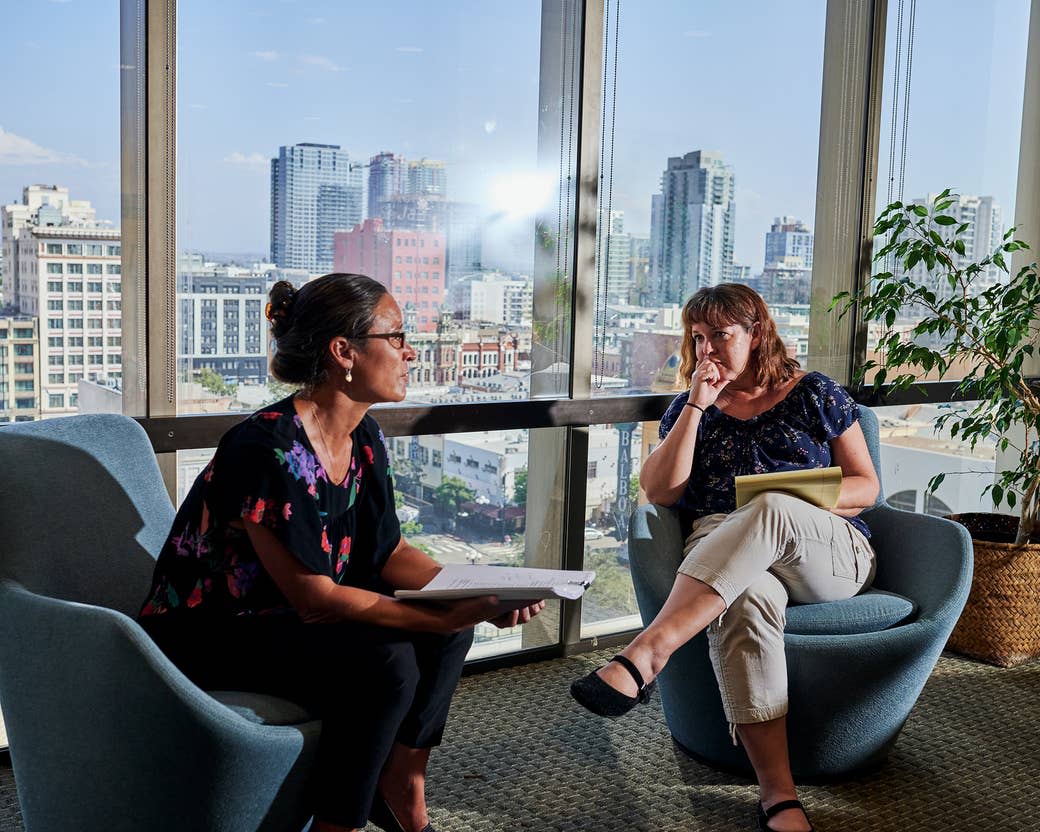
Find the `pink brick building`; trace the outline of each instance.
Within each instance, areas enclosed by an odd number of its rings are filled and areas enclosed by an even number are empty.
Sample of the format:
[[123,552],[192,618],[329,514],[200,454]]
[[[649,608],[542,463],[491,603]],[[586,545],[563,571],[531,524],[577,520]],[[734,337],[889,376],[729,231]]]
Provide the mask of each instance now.
[[421,332],[435,332],[441,306],[445,299],[445,234],[438,232],[395,230],[386,230],[381,219],[367,219],[349,231],[337,231],[334,235],[334,271],[366,274],[386,286],[408,316],[408,309],[414,309],[417,330]]

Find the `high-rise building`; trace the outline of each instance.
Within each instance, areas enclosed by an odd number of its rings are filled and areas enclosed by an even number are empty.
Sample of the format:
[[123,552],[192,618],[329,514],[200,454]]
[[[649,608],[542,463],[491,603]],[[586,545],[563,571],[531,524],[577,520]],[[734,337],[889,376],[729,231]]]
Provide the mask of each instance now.
[[601,225],[600,251],[606,255],[605,267],[599,269],[599,275],[605,282],[603,289],[607,303],[616,304],[628,304],[634,278],[631,265],[632,251],[631,236],[624,231],[624,211],[611,210],[609,222]]
[[[941,213],[955,218],[956,224],[946,226],[932,225],[931,229],[945,239],[952,239],[959,224],[968,225],[962,237],[965,247],[964,255],[950,253],[957,268],[963,268],[973,261],[984,258],[1001,243],[1004,231],[1001,206],[992,196],[954,195],[949,196],[953,203]],[[989,264],[974,282],[974,291],[981,292],[1007,277],[995,264]],[[947,296],[951,290],[945,279],[932,278],[932,290],[940,297]],[[916,282],[927,282],[927,269],[922,261],[912,269],[911,275]],[[933,205],[937,195],[931,193],[925,198],[913,199],[912,204],[928,207]],[[886,267],[898,276],[904,273],[902,265],[894,256]],[[912,319],[920,316],[919,310],[910,309],[905,312]]]
[[351,228],[362,220],[363,185],[361,167],[351,165],[349,154],[337,145],[302,143],[280,148],[278,157],[271,159],[271,260],[279,267],[305,269],[314,274],[331,271],[333,259],[333,233]]
[[802,221],[790,216],[776,217],[770,231],[766,233],[764,266],[768,268],[772,264],[783,262],[785,257],[800,257],[804,267],[811,270],[812,266],[813,240],[813,232]]
[[77,384],[81,378],[115,386],[121,385],[121,247],[119,230],[95,219],[95,213],[89,202],[69,200],[67,187],[33,185],[24,189],[22,203],[3,206],[0,211],[5,270],[5,297],[15,314],[39,317],[39,411],[42,418],[76,413],[78,404]]
[[697,288],[715,285],[728,279],[733,259],[735,208],[735,179],[733,170],[717,152],[693,151],[681,157],[670,157],[661,178],[661,193],[653,196],[651,216],[650,299],[653,304],[681,303]]
[[435,332],[441,306],[445,299],[445,234],[437,232],[394,230],[385,229],[380,219],[368,219],[349,231],[337,231],[334,236],[334,267],[336,271],[365,274],[382,283],[398,302],[404,312],[406,323],[413,320],[415,329],[422,332]]
[[409,160],[400,154],[384,151],[370,158],[369,165],[367,218],[381,218],[386,228],[407,227],[412,230],[432,230],[439,221],[439,231],[445,228],[444,217],[432,221],[420,215],[428,211],[438,214],[446,199],[447,187],[446,165],[443,161],[430,159]]

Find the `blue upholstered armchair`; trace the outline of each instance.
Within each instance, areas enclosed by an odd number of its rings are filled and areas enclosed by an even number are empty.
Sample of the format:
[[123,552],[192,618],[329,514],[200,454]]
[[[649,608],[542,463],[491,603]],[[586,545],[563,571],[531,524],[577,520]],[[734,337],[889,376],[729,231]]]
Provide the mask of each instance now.
[[[939,518],[897,510],[884,503],[883,491],[874,507],[864,513],[879,560],[873,589],[847,601],[790,606],[785,634],[791,704],[787,720],[792,769],[799,780],[825,779],[876,766],[885,760],[935,664],[968,596],[972,571],[972,548],[969,534],[962,526]],[[708,651],[706,635],[702,633],[674,654],[661,676],[660,687],[666,721],[673,738],[689,755],[716,767],[750,774],[751,768],[743,749],[732,745]],[[652,504],[637,508],[629,532],[631,566],[640,613],[645,623],[654,618],[665,601],[682,558],[683,539],[675,512]],[[878,422],[871,410],[861,407],[861,422],[876,469],[880,472]]]
[[294,704],[266,696],[236,692],[203,692],[175,669],[132,618],[147,591],[155,559],[172,522],[173,511],[147,436],[134,421],[118,415],[85,415],[0,428],[0,691],[23,818],[29,830],[300,830],[307,822],[303,790],[321,726]]

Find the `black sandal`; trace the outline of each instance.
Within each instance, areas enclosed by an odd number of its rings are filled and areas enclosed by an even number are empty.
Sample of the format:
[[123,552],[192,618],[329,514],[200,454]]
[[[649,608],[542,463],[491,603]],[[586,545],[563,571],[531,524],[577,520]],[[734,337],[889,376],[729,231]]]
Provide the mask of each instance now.
[[637,696],[630,697],[607,684],[595,671],[573,682],[570,688],[572,697],[589,711],[604,717],[615,718],[625,714],[638,704],[648,702],[656,685],[656,680],[646,683],[637,667],[626,657],[617,654],[610,660],[618,663],[627,670],[638,686]]
[[[403,828],[384,797],[377,791],[372,803],[369,815],[369,822],[374,824],[385,832],[406,832]],[[428,823],[420,832],[436,832],[432,823]]]
[[760,830],[764,832],[776,832],[772,828],[768,826],[768,821],[773,817],[783,811],[795,808],[800,809],[805,816],[809,826],[810,832],[814,832],[814,828],[802,803],[796,799],[782,800],[773,805],[769,809],[765,809],[761,803],[758,804],[758,817]]

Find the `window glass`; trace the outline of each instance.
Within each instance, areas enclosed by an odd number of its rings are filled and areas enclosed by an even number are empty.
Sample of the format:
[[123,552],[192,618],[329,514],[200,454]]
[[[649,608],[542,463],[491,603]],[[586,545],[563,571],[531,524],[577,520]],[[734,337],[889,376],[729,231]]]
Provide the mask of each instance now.
[[[4,89],[0,137],[0,303],[3,314],[39,318],[38,332],[32,335],[35,356],[41,353],[36,344],[48,344],[66,328],[65,319],[46,315],[62,307],[46,302],[45,294],[74,292],[83,270],[83,252],[108,243],[117,247],[120,239],[120,3],[110,1],[94,3],[65,2],[5,4],[0,25],[0,88]],[[76,411],[75,384],[60,373],[39,372],[35,396],[17,399],[18,420],[67,414]],[[0,419],[11,405],[9,400],[0,406]],[[122,409],[109,403],[103,410]],[[119,401],[118,389],[110,393]],[[70,361],[78,353],[70,349]]]
[[[413,371],[409,402],[442,402],[524,398],[566,392],[571,265],[578,45],[580,4],[550,5],[530,0],[489,5],[475,0],[446,4],[411,2],[326,4],[318,13],[290,14],[280,2],[207,3],[187,0],[178,4],[178,341],[179,411],[251,409],[268,395],[268,326],[262,315],[266,292],[277,278],[299,284],[332,270],[367,273],[385,284],[403,308],[406,326],[424,356]],[[207,300],[230,294],[231,314],[209,317]],[[470,369],[462,364],[463,348],[481,349],[484,359]],[[402,260],[423,269],[395,269]],[[348,30],[365,36],[343,40]]]
[[583,543],[585,568],[597,571],[597,578],[582,599],[581,637],[586,638],[642,627],[632,585],[627,541],[629,519],[634,508],[642,501],[639,486],[639,473],[642,461],[651,446],[645,446],[644,437],[657,443],[657,422],[647,423],[630,422],[608,425],[595,425],[589,427],[589,456],[584,515]]
[[[937,431],[936,421],[941,415],[973,408],[976,402],[950,403],[879,407],[873,409],[879,420],[881,444],[881,480],[889,503],[899,508],[942,516],[954,512],[989,512],[994,510],[991,499],[983,494],[985,488],[994,482],[997,452],[994,441],[981,440],[974,450],[958,437],[952,436],[948,427]],[[929,481],[938,474],[946,474],[934,495],[928,492]]]
[[[729,280],[753,285],[771,304],[796,307],[789,324],[791,347],[807,340],[823,58],[825,3],[756,4],[751,15],[744,6],[717,1],[697,3],[653,0],[639,5],[639,14],[617,12],[617,2],[607,2],[604,48],[606,52],[594,316],[592,390],[599,395],[650,391],[672,357],[681,332],[680,307],[695,289]],[[763,86],[763,72],[770,77],[770,93]]]
[[[1030,2],[1013,0],[998,4],[953,0],[921,0],[915,4],[889,3],[877,194],[876,201],[878,214],[893,200],[931,205],[936,195],[950,187],[956,196],[946,213],[967,224],[965,257],[959,258],[962,265],[991,253],[1014,220]],[[893,325],[896,330],[908,333],[923,315],[920,309],[906,309]],[[886,328],[872,323],[868,330],[868,358],[876,358],[876,345]],[[980,290],[1007,276],[994,266],[977,285]],[[874,268],[902,274],[902,266],[893,258]],[[957,126],[953,130],[945,117],[952,103],[958,110]],[[912,270],[913,279],[924,279],[927,273],[923,263]],[[966,368],[954,366],[946,378],[962,378]],[[949,291],[944,281],[937,282],[938,292]],[[950,229],[936,226],[936,230],[948,237]]]

